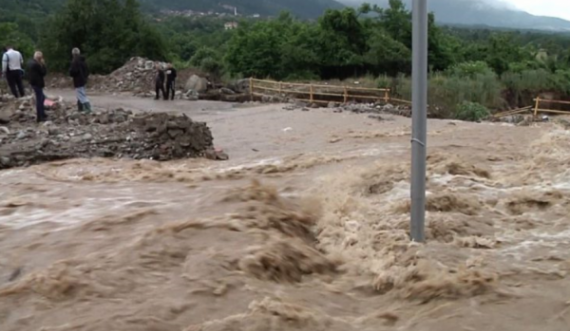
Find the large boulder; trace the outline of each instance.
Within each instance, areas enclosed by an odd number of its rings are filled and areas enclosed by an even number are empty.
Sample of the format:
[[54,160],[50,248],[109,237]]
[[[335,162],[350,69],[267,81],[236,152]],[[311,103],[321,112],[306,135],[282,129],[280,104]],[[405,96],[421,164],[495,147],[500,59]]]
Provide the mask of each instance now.
[[5,124],[9,123],[14,113],[12,109],[10,109],[7,107],[0,109],[0,124]]
[[187,81],[185,85],[185,90],[187,91],[191,90],[199,93],[201,92],[205,92],[208,88],[208,80],[204,78],[200,77],[196,75],[192,75]]

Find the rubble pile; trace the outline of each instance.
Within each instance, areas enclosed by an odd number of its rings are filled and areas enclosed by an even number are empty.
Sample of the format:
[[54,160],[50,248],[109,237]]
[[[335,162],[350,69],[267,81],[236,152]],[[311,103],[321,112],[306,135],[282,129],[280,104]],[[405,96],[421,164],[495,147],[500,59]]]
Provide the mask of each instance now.
[[[91,90],[110,93],[123,92],[132,92],[136,95],[142,95],[149,94],[150,92],[154,93],[156,70],[155,65],[157,62],[139,57],[132,57],[125,65],[108,75],[90,75],[87,87]],[[72,82],[71,78],[64,75],[54,74],[47,78],[47,85],[53,88],[68,88],[72,87]],[[167,64],[163,62],[158,62],[165,69]]]
[[[149,91],[154,91],[155,83],[156,70],[155,66],[156,62],[146,59],[138,57],[133,57],[126,64],[105,77],[106,82],[103,84],[94,84],[90,86],[97,90],[103,90],[107,92],[113,91],[118,92],[132,91],[136,94],[143,94]],[[162,67],[166,68],[166,63],[158,62]]]
[[403,116],[407,117],[411,117],[411,110],[409,106],[405,106],[388,104],[384,104],[376,103],[378,104],[368,103],[359,104],[353,103],[355,104],[345,104],[340,106],[341,111],[349,111],[354,113],[365,114],[387,114]]
[[107,157],[143,159],[151,159],[161,161],[191,157],[206,157],[214,159],[227,159],[227,155],[213,149],[213,139],[210,129],[205,123],[192,121],[188,116],[165,113],[136,113],[121,109],[103,111],[90,114],[80,113],[72,106],[61,101],[56,102],[48,112],[49,122],[36,125],[33,108],[28,107],[30,100],[12,100],[0,106],[0,114],[9,114],[3,124],[0,124],[0,169],[25,166],[51,161],[74,158]]
[[199,156],[207,150],[213,148],[213,138],[210,130],[206,123],[200,122],[195,122],[185,115],[175,115],[164,113],[154,113],[135,116],[129,124],[129,128],[137,134],[135,138],[141,140],[133,142],[129,148],[133,147],[138,156],[141,151],[143,152],[143,158],[152,158],[156,160],[164,160],[177,159],[186,157]]
[[[107,93],[132,93],[136,96],[151,98],[155,96],[156,62],[145,58],[132,57],[125,65],[106,76],[96,75],[91,75],[87,86],[91,91]],[[175,99],[196,100],[200,99],[236,102],[242,102],[249,99],[249,80],[241,80],[231,83],[226,87],[216,85],[195,70],[191,69],[179,70],[177,74]],[[53,88],[72,88],[72,80],[64,75],[54,74],[47,78],[47,85]],[[158,62],[165,69],[168,63]]]
[[[350,112],[360,114],[374,114],[372,115],[385,114],[396,115],[400,116],[411,117],[411,110],[409,106],[405,106],[377,103],[352,103],[342,104],[334,102],[330,102],[327,107],[334,110],[335,113]],[[308,111],[312,108],[319,108],[319,105],[315,103],[309,104],[297,101],[292,101],[291,103],[283,107],[284,110],[292,111],[297,110]]]

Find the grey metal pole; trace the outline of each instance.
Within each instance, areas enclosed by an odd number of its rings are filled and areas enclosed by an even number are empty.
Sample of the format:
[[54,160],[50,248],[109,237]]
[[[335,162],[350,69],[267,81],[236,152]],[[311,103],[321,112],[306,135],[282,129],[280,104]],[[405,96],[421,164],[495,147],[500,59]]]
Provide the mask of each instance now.
[[427,0],[413,0],[413,34],[412,91],[412,115],[412,163],[411,186],[411,198],[412,202],[411,213],[411,237],[414,242],[425,242],[425,207],[426,185],[426,160],[427,130],[426,126],[427,122],[427,104],[428,64],[428,25]]

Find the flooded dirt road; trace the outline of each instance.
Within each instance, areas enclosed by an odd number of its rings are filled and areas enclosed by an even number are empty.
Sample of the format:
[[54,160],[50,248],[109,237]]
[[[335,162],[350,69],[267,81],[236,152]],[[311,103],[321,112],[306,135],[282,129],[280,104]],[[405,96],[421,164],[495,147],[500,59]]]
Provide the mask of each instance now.
[[217,145],[230,154],[230,162],[215,162],[202,159],[164,162],[97,159],[65,161],[0,172],[0,329],[4,331],[139,330],[151,331],[382,330],[446,331],[469,330],[568,330],[570,319],[570,256],[568,155],[570,132],[552,123],[526,127],[487,123],[479,124],[435,120],[429,122],[428,243],[424,245],[409,244],[409,200],[410,119],[385,115],[385,121],[331,110],[287,111],[278,105],[265,105],[248,108],[216,103],[162,102],[118,96],[92,96],[94,105],[156,111],[178,110],[210,125]]

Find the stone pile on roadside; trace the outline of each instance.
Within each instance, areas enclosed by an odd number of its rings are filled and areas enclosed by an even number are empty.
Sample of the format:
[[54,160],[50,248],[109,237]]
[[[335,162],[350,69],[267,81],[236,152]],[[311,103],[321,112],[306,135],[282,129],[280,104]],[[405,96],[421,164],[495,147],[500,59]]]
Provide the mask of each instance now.
[[340,106],[341,111],[347,111],[360,114],[388,114],[409,117],[411,117],[411,110],[409,106],[393,105],[389,103],[388,104],[372,103],[364,103],[360,104],[355,103],[351,104],[345,104]]
[[206,157],[219,160],[227,159],[227,155],[214,149],[212,133],[206,123],[195,122],[186,116],[166,113],[134,113],[127,110],[119,109],[96,112],[91,114],[79,113],[73,106],[62,101],[55,102],[54,107],[48,110],[49,122],[36,125],[34,113],[30,100],[7,100],[0,108],[0,114],[6,114],[4,123],[0,125],[0,169],[32,165],[51,161],[74,158],[107,157],[117,158],[150,159],[162,161],[192,157]]
[[[411,110],[409,106],[402,106],[389,104],[373,103],[352,103],[342,104],[334,102],[329,102],[326,108],[331,109],[336,113],[349,112],[360,114],[369,114],[373,115],[386,114],[411,117]],[[292,111],[297,110],[308,111],[312,108],[323,108],[316,104],[309,104],[297,101],[290,101],[291,103],[283,107],[284,110]]]
[[[103,82],[99,82],[99,78],[89,86],[96,90],[101,90],[107,92],[132,92],[136,95],[146,94],[150,91],[154,91],[155,85],[156,67],[157,62],[139,57],[133,57],[124,65],[110,74],[104,77]],[[159,62],[157,63],[165,69],[167,64],[163,62]]]
[[[114,94],[119,93],[131,93],[136,96],[148,98],[155,98],[156,61],[134,56],[125,65],[108,75],[91,75],[87,86],[91,91]],[[242,102],[249,99],[249,83],[247,79],[234,81],[226,86],[216,85],[203,75],[191,69],[178,70],[176,85],[175,99],[188,100],[196,100],[200,99],[236,102]],[[49,88],[72,88],[71,78],[56,74],[50,76],[47,80]],[[161,66],[166,69],[167,63],[157,62]]]

